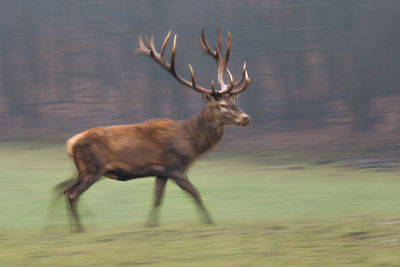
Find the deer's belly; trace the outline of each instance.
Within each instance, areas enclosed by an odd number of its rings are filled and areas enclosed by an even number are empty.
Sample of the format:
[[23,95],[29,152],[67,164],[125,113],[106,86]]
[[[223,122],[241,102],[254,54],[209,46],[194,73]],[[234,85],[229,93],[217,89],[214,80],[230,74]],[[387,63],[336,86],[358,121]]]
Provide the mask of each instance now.
[[143,166],[138,166],[134,167],[130,166],[124,166],[124,164],[118,163],[107,164],[106,169],[103,176],[121,181],[125,181],[138,178],[152,176],[163,176],[166,174],[165,167],[160,165],[154,164]]

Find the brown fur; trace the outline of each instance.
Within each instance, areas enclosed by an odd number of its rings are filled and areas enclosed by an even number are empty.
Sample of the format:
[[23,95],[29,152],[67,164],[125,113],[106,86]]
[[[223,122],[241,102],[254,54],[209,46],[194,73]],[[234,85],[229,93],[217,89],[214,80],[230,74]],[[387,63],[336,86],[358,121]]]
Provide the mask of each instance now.
[[212,223],[212,219],[203,205],[199,194],[195,188],[189,181],[185,175],[188,166],[201,154],[209,150],[222,139],[225,125],[246,125],[249,121],[249,117],[235,105],[234,101],[230,96],[216,98],[211,96],[204,96],[207,106],[198,114],[184,121],[176,121],[165,119],[157,119],[131,125],[123,125],[95,128],[89,129],[74,136],[68,140],[66,146],[67,154],[74,160],[78,173],[78,178],[72,183],[61,182],[56,188],[63,188],[69,202],[71,213],[76,223],[78,230],[82,230],[76,206],[79,196],[102,176],[122,181],[143,177],[156,176],[155,203],[149,221],[149,226],[157,223],[158,210],[167,178],[173,179],[177,184],[194,198],[208,223]]

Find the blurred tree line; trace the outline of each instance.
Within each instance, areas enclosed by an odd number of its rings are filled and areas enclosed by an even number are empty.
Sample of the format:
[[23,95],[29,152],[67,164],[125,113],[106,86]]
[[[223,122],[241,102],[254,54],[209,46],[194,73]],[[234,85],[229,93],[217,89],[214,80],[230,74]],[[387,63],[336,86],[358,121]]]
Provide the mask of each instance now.
[[400,0],[252,0],[248,1],[230,0],[209,0],[133,1],[127,0],[105,1],[1,0],[0,5],[0,121],[3,125],[0,138],[7,139],[25,136],[70,134],[94,126],[137,122],[156,117],[183,119],[197,112],[202,107],[201,98],[197,93],[182,86],[147,57],[133,55],[139,34],[154,34],[158,48],[169,28],[178,33],[177,70],[189,78],[187,63],[193,64],[199,83],[206,85],[216,78],[216,67],[212,59],[203,54],[198,44],[201,27],[205,28],[209,42],[215,45],[217,39],[216,28],[221,27],[223,33],[230,29],[233,41],[229,67],[236,78],[239,78],[243,61],[247,62],[249,73],[252,79],[251,86],[241,97],[241,106],[254,118],[253,131],[258,133],[291,131],[299,129],[325,129],[338,124],[355,131],[370,132],[382,127],[392,135],[398,135],[400,128],[399,88],[400,76]]

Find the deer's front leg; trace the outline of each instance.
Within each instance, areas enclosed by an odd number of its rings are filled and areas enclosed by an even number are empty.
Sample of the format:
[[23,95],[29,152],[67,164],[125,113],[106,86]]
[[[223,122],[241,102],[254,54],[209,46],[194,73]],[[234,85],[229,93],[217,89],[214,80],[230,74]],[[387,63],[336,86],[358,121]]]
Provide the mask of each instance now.
[[167,180],[169,178],[162,176],[157,176],[155,180],[154,202],[153,205],[152,210],[151,212],[147,223],[146,226],[150,227],[154,227],[158,225],[158,220],[159,210],[162,200],[163,194]]
[[214,224],[214,222],[211,216],[205,207],[202,201],[201,197],[199,193],[192,183],[183,175],[174,173],[175,174],[168,176],[171,178],[176,182],[178,186],[184,190],[192,196],[196,202],[205,219],[205,222],[209,224]]

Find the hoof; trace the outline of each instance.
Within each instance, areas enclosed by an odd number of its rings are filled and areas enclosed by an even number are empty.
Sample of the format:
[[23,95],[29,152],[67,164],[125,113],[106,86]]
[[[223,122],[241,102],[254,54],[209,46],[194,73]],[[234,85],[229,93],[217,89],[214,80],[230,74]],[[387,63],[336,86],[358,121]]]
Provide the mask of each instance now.
[[81,233],[85,232],[85,229],[81,226],[78,227],[73,230],[73,233]]
[[207,220],[206,224],[211,225],[215,225],[215,222],[212,220],[208,221]]
[[209,217],[207,217],[204,219],[204,223],[210,225],[215,225],[215,221]]
[[145,227],[152,228],[157,227],[160,225],[158,223],[154,222],[147,222],[145,225]]

